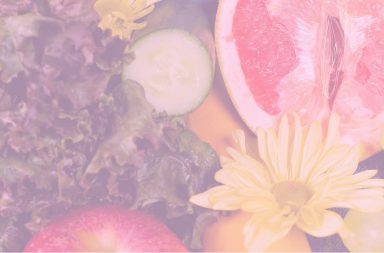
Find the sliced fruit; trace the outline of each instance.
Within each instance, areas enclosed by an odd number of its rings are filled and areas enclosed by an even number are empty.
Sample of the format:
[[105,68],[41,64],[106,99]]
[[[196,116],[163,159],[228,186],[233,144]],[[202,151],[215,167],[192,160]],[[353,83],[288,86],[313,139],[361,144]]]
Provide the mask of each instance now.
[[[244,226],[250,217],[250,214],[242,212],[238,212],[231,216],[219,218],[219,220],[208,227],[204,236],[204,251],[209,252],[245,252],[246,250],[243,244],[244,240],[242,231]],[[296,228],[293,228],[291,232],[285,237],[271,246],[266,252],[311,252],[308,242],[307,242],[305,234]]]
[[147,99],[156,109],[159,112],[165,111],[168,115],[179,115],[184,114],[194,109],[201,104],[209,92],[213,79],[213,66],[210,54],[200,40],[192,34],[179,29],[163,29],[151,33],[139,39],[130,49],[135,54],[135,59],[123,68],[123,79],[130,79],[136,81],[143,86]]
[[34,236],[25,248],[24,252],[93,252],[97,251],[110,252],[144,252],[148,251],[157,252],[186,252],[187,250],[180,240],[164,225],[147,214],[115,206],[107,206],[80,210],[58,220],[49,225]]
[[239,113],[248,126],[253,130],[259,127],[273,127],[283,113],[297,112],[305,122],[328,117],[331,112],[335,112],[341,116],[342,139],[347,143],[363,143],[369,155],[379,150],[379,137],[384,126],[384,47],[383,39],[384,33],[384,15],[378,10],[384,7],[384,0],[359,1],[283,0],[236,0],[230,1],[222,0],[219,4],[216,21],[215,35],[219,65],[228,90]]
[[384,252],[384,211],[379,213],[362,213],[354,210],[350,210],[347,214],[345,218],[346,228],[345,232],[341,234],[342,239],[346,247],[352,252]]

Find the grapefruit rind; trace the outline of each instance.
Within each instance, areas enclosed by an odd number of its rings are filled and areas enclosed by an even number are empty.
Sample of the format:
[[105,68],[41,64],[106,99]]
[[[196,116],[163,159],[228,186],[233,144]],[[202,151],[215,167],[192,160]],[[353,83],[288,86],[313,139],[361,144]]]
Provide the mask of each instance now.
[[280,115],[271,115],[262,110],[257,104],[252,93],[247,84],[241,65],[237,49],[235,43],[235,39],[232,34],[233,18],[238,1],[232,0],[221,0],[219,3],[216,17],[215,28],[215,36],[217,55],[218,61],[224,82],[232,102],[245,124],[255,133],[258,127],[269,128],[274,126]]

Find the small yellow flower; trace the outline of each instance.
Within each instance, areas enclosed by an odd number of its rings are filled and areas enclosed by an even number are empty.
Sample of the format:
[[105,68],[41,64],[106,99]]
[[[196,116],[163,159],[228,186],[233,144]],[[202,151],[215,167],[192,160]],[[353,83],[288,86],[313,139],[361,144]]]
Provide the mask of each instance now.
[[267,130],[259,129],[257,133],[258,139],[258,158],[252,157],[246,150],[244,133],[240,130],[233,135],[240,149],[227,148],[230,157],[222,157],[222,167],[215,175],[215,180],[222,184],[207,191],[192,197],[191,202],[204,207],[216,210],[240,210],[254,214],[243,229],[245,247],[251,251],[261,251],[286,235],[291,229],[295,225],[307,233],[317,237],[325,237],[339,232],[343,225],[343,218],[329,208],[350,208],[365,212],[373,212],[384,209],[384,179],[371,179],[378,171],[370,170],[354,174],[359,161],[359,147],[339,143],[339,121],[337,115],[332,115],[328,123],[328,128],[323,128],[320,122],[316,122],[307,127],[302,126],[298,116],[294,115],[292,125],[284,115],[277,131],[271,129]]
[[154,10],[154,3],[161,1],[159,0],[99,0],[95,3],[94,8],[100,17],[99,27],[103,30],[111,29],[112,33],[112,36],[117,36],[121,39],[129,39],[131,35],[134,30],[138,30],[144,28],[146,24],[145,22],[137,23],[135,21],[147,15]]

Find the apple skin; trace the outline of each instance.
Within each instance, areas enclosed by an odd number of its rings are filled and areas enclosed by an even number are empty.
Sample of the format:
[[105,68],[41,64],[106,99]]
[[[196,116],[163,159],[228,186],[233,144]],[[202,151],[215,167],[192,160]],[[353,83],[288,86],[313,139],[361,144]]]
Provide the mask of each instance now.
[[97,251],[110,252],[186,252],[188,251],[181,241],[164,225],[151,216],[145,213],[115,206],[106,206],[82,209],[72,212],[67,216],[60,218],[49,225],[33,236],[23,251],[26,252],[93,252]]

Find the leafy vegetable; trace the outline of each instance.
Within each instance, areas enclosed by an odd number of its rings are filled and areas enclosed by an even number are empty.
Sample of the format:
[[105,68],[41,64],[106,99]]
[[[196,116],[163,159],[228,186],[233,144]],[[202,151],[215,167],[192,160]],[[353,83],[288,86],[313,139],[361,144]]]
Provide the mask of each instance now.
[[32,0],[2,0],[0,6],[0,17],[3,16],[7,16],[20,14],[29,11],[33,11],[33,9]]
[[0,245],[2,250],[20,250],[20,233],[14,231],[24,231],[24,240],[28,240],[28,235],[39,229],[55,217],[77,206],[111,203],[119,204],[136,209],[145,209],[151,211],[165,222],[170,224],[181,218],[189,220],[191,226],[184,226],[179,234],[190,240],[197,213],[188,201],[189,197],[205,188],[208,184],[214,169],[218,166],[216,154],[207,144],[200,141],[197,137],[182,126],[165,117],[152,115],[152,110],[144,98],[142,90],[136,83],[119,84],[109,93],[105,94],[93,105],[76,113],[57,114],[58,126],[65,122],[65,129],[58,127],[52,136],[39,136],[34,138],[35,146],[30,147],[30,151],[24,154],[13,151],[8,147],[3,150],[3,157],[0,161],[1,181],[2,188],[0,233],[3,234]]

